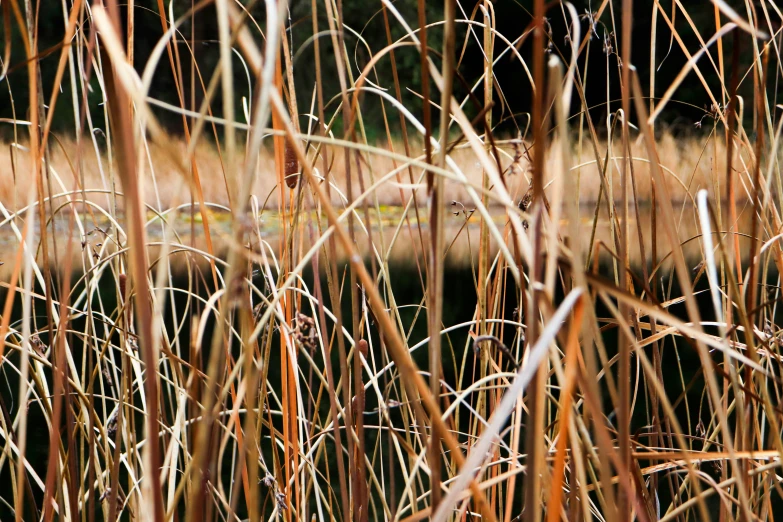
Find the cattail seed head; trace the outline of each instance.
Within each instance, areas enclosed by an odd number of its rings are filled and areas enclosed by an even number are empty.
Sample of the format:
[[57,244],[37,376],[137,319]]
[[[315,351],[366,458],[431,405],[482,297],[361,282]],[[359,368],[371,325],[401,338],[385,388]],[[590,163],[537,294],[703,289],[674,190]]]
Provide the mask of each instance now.
[[120,274],[119,277],[119,281],[120,299],[123,303],[126,299],[126,284],[127,278],[126,274]]
[[295,152],[292,146],[286,141],[284,152],[284,168],[285,182],[290,189],[294,189],[297,185],[298,181],[299,167],[299,163]]

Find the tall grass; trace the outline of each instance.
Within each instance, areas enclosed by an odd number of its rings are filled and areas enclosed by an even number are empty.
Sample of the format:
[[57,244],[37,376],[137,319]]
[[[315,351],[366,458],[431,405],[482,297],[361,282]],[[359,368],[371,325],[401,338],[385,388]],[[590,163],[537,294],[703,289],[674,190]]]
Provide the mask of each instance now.
[[[778,157],[782,128],[776,88],[781,69],[779,9],[764,0],[736,12],[721,0],[705,5],[654,3],[652,17],[650,57],[632,50],[633,0],[603,1],[595,12],[537,0],[515,34],[500,34],[493,2],[445,0],[442,18],[429,19],[424,0],[408,11],[386,0],[377,5],[389,44],[357,64],[343,15],[352,3],[313,0],[310,20],[291,20],[285,1],[248,5],[221,0],[192,2],[177,19],[162,0],[156,11],[164,35],[144,64],[132,55],[141,30],[133,3],[63,1],[64,40],[55,50],[38,48],[38,4],[3,1],[5,44],[24,48],[23,64],[3,62],[3,73],[27,75],[28,106],[13,106],[13,140],[4,146],[0,197],[3,306],[0,324],[0,519],[31,520],[416,520],[774,520],[782,515],[780,290],[783,183]],[[712,106],[682,143],[660,128],[660,116],[673,108],[682,82],[700,82]],[[192,23],[197,12],[210,13],[218,32],[219,62],[212,70],[199,69]],[[666,32],[688,61],[669,86],[656,83],[657,31]],[[584,94],[596,74],[620,79],[619,99],[606,98],[607,119],[597,122]],[[531,114],[518,115],[519,136],[501,133],[497,109],[508,97],[531,96]],[[464,46],[481,49],[482,71],[465,100],[456,95]],[[397,54],[415,48],[423,84],[406,84],[397,73]],[[174,71],[175,105],[156,99],[150,86],[161,69]],[[382,107],[384,135],[370,140],[365,122],[367,99]],[[69,94],[74,111],[67,131],[53,131],[54,108]],[[294,81],[303,66],[315,72],[311,99],[296,99]],[[514,66],[526,72],[526,87],[500,85],[496,70]],[[301,60],[290,36],[311,28],[312,61]],[[714,9],[715,27],[695,27],[688,9]],[[324,92],[323,64],[333,60],[340,92]],[[633,63],[650,60],[649,90],[644,91]],[[41,85],[39,68],[57,61],[54,86]],[[174,134],[159,121],[162,111],[176,115],[182,126]],[[688,49],[678,29],[686,24],[702,46]],[[605,63],[586,60],[590,46],[603,46]],[[473,312],[464,323],[447,311],[461,304]],[[403,91],[421,98],[422,110],[406,108]],[[389,60],[392,77],[378,77],[376,65]],[[249,86],[235,85],[235,68],[245,69]],[[87,103],[94,88],[103,100],[99,110]],[[554,32],[549,18],[562,18],[565,34]],[[736,95],[752,82],[752,99]]]

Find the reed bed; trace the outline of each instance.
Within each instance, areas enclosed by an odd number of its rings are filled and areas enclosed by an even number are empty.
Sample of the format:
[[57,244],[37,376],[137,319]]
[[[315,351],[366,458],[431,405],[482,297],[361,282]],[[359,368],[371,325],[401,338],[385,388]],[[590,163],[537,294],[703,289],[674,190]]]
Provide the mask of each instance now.
[[[573,520],[774,520],[782,515],[780,272],[783,267],[779,142],[783,124],[777,104],[781,15],[775,3],[761,0],[737,11],[721,0],[697,7],[714,13],[714,27],[687,27],[702,43],[689,49],[680,36],[694,6],[681,3],[632,16],[633,0],[606,0],[585,13],[570,4],[536,1],[513,35],[498,32],[494,3],[445,0],[440,18],[430,19],[424,2],[378,2],[376,17],[388,31],[389,43],[359,63],[347,38],[360,32],[343,21],[351,2],[312,0],[310,17],[293,21],[285,1],[257,3],[204,0],[174,9],[159,1],[153,11],[164,33],[145,64],[134,60],[134,41],[142,33],[132,3],[63,1],[64,38],[54,49],[39,49],[40,4],[2,2],[6,46],[25,49],[22,63],[4,61],[3,74],[25,75],[29,106],[13,106],[12,137],[0,153],[2,262],[0,339],[0,519],[5,520],[221,520],[436,520],[540,521]],[[672,109],[682,82],[700,82],[711,105],[685,140],[661,130],[661,115]],[[204,12],[217,29],[220,60],[213,69],[199,70],[185,26]],[[665,31],[688,61],[669,85],[656,85],[657,31]],[[641,85],[631,47],[634,17],[652,17],[649,79]],[[418,53],[419,83],[374,74],[376,66],[406,49]],[[596,74],[617,79],[620,98],[605,100],[606,119],[598,120],[583,95]],[[467,97],[458,96],[465,46],[479,49],[483,68]],[[151,85],[167,62],[178,88],[176,105],[157,99]],[[370,140],[363,120],[369,103],[383,107],[384,132]],[[524,90],[496,82],[498,67],[519,67],[529,80]],[[56,107],[68,95],[74,108],[68,132],[52,127]],[[295,80],[303,67],[315,75],[311,99],[296,98]],[[507,115],[503,99],[529,95],[531,113]],[[305,30],[313,61],[298,60],[291,36]],[[322,66],[333,61],[340,92],[324,92]],[[591,46],[603,46],[604,64],[583,60]],[[55,83],[42,86],[39,68],[55,66]],[[162,113],[182,119],[177,133],[160,123]],[[403,90],[423,100],[418,110],[405,106]],[[250,90],[235,84],[236,68],[245,69]],[[517,135],[498,126],[511,116],[519,123]],[[186,103],[186,89],[201,92],[201,103]]]
[[[664,130],[656,139],[663,171],[673,202],[694,202],[699,189],[713,186],[713,170],[726,171],[726,149],[724,139],[714,143],[692,133],[680,137]],[[86,191],[86,199],[108,211],[110,206],[107,196],[111,158],[105,151],[92,148],[84,152],[80,172],[76,178],[70,152],[76,149],[76,140],[66,136],[48,154],[55,192],[61,200],[71,190],[75,179]],[[163,211],[183,202],[178,195],[184,184],[178,164],[167,149],[173,146],[181,156],[187,154],[188,146],[184,140],[178,139],[163,146],[148,143],[147,166],[141,173],[143,184],[142,201],[149,207]],[[210,195],[208,203],[229,207],[229,197],[224,177],[225,159],[214,143],[206,142],[193,152],[199,167],[199,177],[203,193]],[[573,131],[569,139],[572,156],[569,178],[579,179],[579,201],[582,206],[595,205],[601,195],[602,171],[597,165],[594,155],[584,147],[579,151]],[[509,174],[506,180],[511,194],[520,200],[529,187],[532,165],[528,156],[518,157],[519,140],[507,137],[494,142],[499,152],[501,170]],[[377,186],[372,199],[382,206],[403,207],[413,199],[421,206],[426,206],[428,198],[424,183],[410,182],[405,171],[400,179],[394,178]],[[279,210],[281,194],[276,184],[274,150],[265,147],[259,153],[258,165],[251,191],[270,212]],[[635,195],[643,205],[649,205],[652,197],[651,173],[643,142],[635,139],[631,147],[637,181]],[[483,172],[472,151],[464,144],[452,148],[451,156],[472,186],[480,186]],[[9,203],[9,211],[14,211],[13,202],[25,202],[27,185],[16,181],[15,173],[9,170],[0,179],[0,200]],[[31,157],[18,151],[19,146],[10,140],[0,150],[0,163],[14,165],[16,173],[29,173]],[[382,175],[391,172],[402,163],[392,157],[368,153],[363,159],[368,171]],[[345,187],[345,156],[330,156],[330,178],[337,187]],[[444,199],[472,205],[467,189],[459,183],[446,183]],[[739,171],[734,173],[736,185],[742,189],[735,195],[738,204],[747,201],[751,183],[747,177],[743,179]],[[374,142],[373,147],[387,152],[405,150],[405,145],[395,135],[390,142]],[[615,168],[605,176],[611,186],[619,186],[621,172]],[[335,189],[329,197],[333,206],[345,205],[345,196]],[[552,183],[557,171],[553,163],[545,172],[546,183]],[[243,163],[244,151],[240,150],[232,167],[239,170]],[[315,209],[312,199],[299,202],[303,209]],[[599,150],[605,151],[608,147],[607,139],[600,137],[598,141]],[[422,151],[421,139],[407,145],[414,150]],[[613,199],[617,205],[623,200],[620,191],[613,191]],[[550,152],[546,161],[554,163],[555,157]],[[750,151],[743,158],[747,163],[753,155]],[[490,206],[501,208],[499,202],[491,201]],[[613,162],[617,162],[620,156],[613,156]],[[559,147],[550,143],[550,149]]]

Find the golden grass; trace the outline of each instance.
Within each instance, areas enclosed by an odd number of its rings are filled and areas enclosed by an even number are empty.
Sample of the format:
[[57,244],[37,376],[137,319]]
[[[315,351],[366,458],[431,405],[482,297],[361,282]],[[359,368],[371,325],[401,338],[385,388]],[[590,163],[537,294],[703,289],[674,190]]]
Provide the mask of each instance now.
[[[665,132],[657,142],[662,167],[673,202],[693,201],[698,190],[704,188],[711,190],[725,181],[719,174],[725,171],[726,150],[723,141],[705,136],[690,135],[684,138],[677,138]],[[85,142],[82,168],[78,175],[74,171],[76,143],[72,138],[61,138],[52,148],[50,156],[54,194],[73,191],[75,185],[88,191],[87,199],[108,209],[107,193],[111,192],[112,174],[116,169],[105,152],[97,155],[91,142]],[[170,151],[174,146],[178,157],[186,153],[188,145],[180,139],[164,146],[149,142],[140,159],[143,184],[143,201],[152,208],[164,210],[185,202],[181,196],[189,187]],[[225,172],[235,172],[243,167],[241,153],[233,166],[227,165],[225,156],[212,144],[206,142],[198,147],[195,157],[206,202],[228,207],[229,201],[225,178]],[[406,206],[415,188],[418,205],[426,205],[427,197],[421,169],[412,168],[414,183],[410,182],[408,169],[403,169],[373,192],[378,204],[388,206]],[[600,172],[586,142],[580,155],[572,136],[572,167],[568,177],[570,183],[579,183],[579,202],[584,205],[597,202],[600,189]],[[519,146],[514,145],[515,140],[499,140],[501,166],[506,175],[510,193],[520,200],[530,186],[531,166],[526,154],[518,158]],[[259,156],[251,193],[270,209],[278,209],[280,194],[276,180],[274,152],[265,148]],[[651,195],[650,169],[644,146],[638,139],[631,148],[637,195],[641,203],[649,204]],[[364,154],[362,160],[365,187],[388,173],[399,171],[400,163],[378,154]],[[6,168],[0,176],[0,201],[9,208],[25,200],[27,185],[15,180],[14,170]],[[0,144],[0,163],[15,166],[16,176],[23,178],[30,168],[30,159],[26,144]],[[474,154],[464,146],[454,149],[452,157],[473,187],[480,189],[482,170]],[[610,183],[616,204],[621,201],[619,144],[614,144]],[[345,187],[345,156],[338,153],[331,158],[330,180],[337,187]],[[446,181],[444,198],[447,202],[458,201],[470,206],[468,194],[461,183]],[[550,151],[545,171],[546,192],[551,194],[551,183],[557,174]],[[390,147],[377,143],[374,148],[400,153],[404,146],[396,139]],[[332,192],[331,203],[338,206],[345,205],[345,190]],[[415,157],[423,158],[421,143],[411,145]],[[747,190],[737,193],[738,200],[747,200]],[[604,140],[598,145],[603,154],[608,148]],[[745,187],[750,186],[747,169],[744,174]],[[753,152],[743,155],[747,165]],[[737,173],[736,178],[739,184],[744,177]],[[305,207],[311,206],[311,200],[304,200]],[[316,164],[317,171],[322,167],[319,159]],[[122,190],[115,179],[116,190]]]

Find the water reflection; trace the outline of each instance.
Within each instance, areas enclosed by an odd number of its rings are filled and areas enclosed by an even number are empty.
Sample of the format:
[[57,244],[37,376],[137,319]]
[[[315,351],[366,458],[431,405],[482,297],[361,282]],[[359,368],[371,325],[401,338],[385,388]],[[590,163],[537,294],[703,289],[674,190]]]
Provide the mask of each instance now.
[[[365,257],[371,254],[370,245],[375,244],[374,255],[392,265],[415,265],[428,248],[430,235],[426,208],[410,209],[406,214],[401,207],[368,208],[369,224],[362,209],[355,214],[357,246]],[[105,212],[93,208],[72,221],[68,215],[60,214],[48,231],[50,258],[57,259],[58,269],[64,269],[69,239],[73,256],[71,262],[73,271],[85,270],[115,258],[118,250],[127,247],[122,215],[115,221]],[[151,263],[159,257],[164,243],[168,245],[172,268],[177,271],[189,259],[206,264],[207,234],[199,210],[188,207],[161,215],[149,212],[146,228]],[[242,246],[258,252],[260,242],[279,259],[286,243],[294,246],[299,259],[328,228],[326,221],[314,212],[304,212],[293,226],[291,216],[282,216],[276,212],[265,212],[242,222],[250,242]],[[618,250],[618,230],[625,228],[619,216],[612,221],[604,205],[599,210],[597,219],[595,205],[583,205],[579,211],[579,229],[577,238],[570,237],[569,220],[561,219],[559,236],[572,248],[578,239],[585,257],[591,252],[597,252],[602,263],[609,262]],[[655,215],[650,204],[631,209],[627,227],[629,235],[629,254],[632,266],[638,269],[643,258],[650,264],[653,254],[658,262],[670,258],[671,244],[659,215]],[[477,259],[480,236],[479,214],[470,209],[450,206],[446,218],[446,264],[456,267],[468,266]],[[675,207],[678,238],[688,263],[695,266],[703,259],[700,224],[696,209],[689,202]],[[208,210],[209,233],[215,255],[222,258],[233,243],[232,221],[226,208],[214,206]],[[0,275],[7,278],[12,270],[24,224],[20,218],[13,222],[7,220],[0,225]],[[752,208],[739,206],[737,223],[731,225],[727,208],[721,209],[721,237],[725,244],[729,234],[737,230],[750,231]],[[492,208],[493,223],[510,245],[511,235],[507,217],[502,208]],[[35,257],[41,259],[40,230],[34,232]],[[747,235],[739,234],[740,252],[748,252],[750,243]],[[497,252],[497,242],[490,235],[490,247],[493,254]],[[773,236],[775,231],[763,229],[764,240]],[[338,256],[344,259],[345,253],[338,243]],[[544,251],[551,251],[544,238]]]

